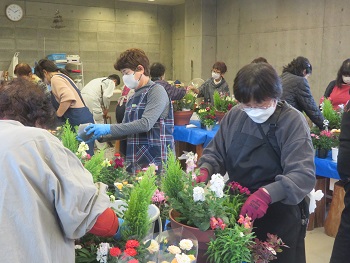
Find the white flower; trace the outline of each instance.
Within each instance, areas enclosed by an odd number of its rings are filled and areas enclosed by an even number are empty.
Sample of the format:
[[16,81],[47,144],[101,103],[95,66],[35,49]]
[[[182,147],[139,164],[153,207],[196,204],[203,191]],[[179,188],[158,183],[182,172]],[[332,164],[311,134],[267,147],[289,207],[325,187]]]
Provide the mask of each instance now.
[[[156,252],[159,251],[159,246],[158,242],[152,239],[150,244],[148,248],[146,249],[152,254]],[[149,241],[148,239],[147,241],[143,242],[145,243]]]
[[195,202],[202,201],[202,202],[205,201],[204,189],[202,187],[196,186],[198,187],[194,187],[193,192],[193,198]]
[[193,242],[189,239],[182,239],[179,243],[180,248],[184,250],[188,250],[187,251],[191,250],[193,246]]
[[80,153],[82,153],[88,150],[89,150],[89,146],[84,142],[81,142],[79,145],[77,152]]
[[191,263],[191,261],[190,256],[189,258],[186,254],[182,253],[183,254],[177,254],[175,257],[177,261],[177,263]]
[[100,243],[99,247],[97,251],[97,255],[96,260],[100,262],[101,263],[107,263],[107,258],[109,250],[110,247],[108,243]]
[[244,236],[243,232],[240,232],[239,235],[240,237],[244,237]]
[[223,176],[222,176],[219,174],[213,174],[210,181],[210,185],[209,189],[214,192],[215,192],[216,197],[222,198],[224,194],[223,191],[225,184]]
[[75,245],[75,249],[82,249],[82,246],[80,245]]
[[181,252],[180,248],[177,246],[172,245],[168,247],[167,250],[172,254],[180,254]]

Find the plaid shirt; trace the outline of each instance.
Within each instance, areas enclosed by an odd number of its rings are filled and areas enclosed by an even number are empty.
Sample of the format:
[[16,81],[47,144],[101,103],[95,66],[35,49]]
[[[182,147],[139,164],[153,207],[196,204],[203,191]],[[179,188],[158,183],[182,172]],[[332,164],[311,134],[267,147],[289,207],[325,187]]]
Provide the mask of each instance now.
[[[170,102],[170,107],[168,115],[166,118],[159,118],[152,128],[147,132],[134,134],[127,136],[127,145],[126,160],[127,170],[133,174],[140,170],[147,167],[152,163],[158,166],[158,173],[162,172],[162,163],[167,161],[168,146],[172,150],[174,149],[173,128],[174,130],[173,111],[172,105]],[[128,123],[137,120],[141,118],[147,104],[147,98],[148,92],[157,84],[153,84],[137,96],[135,96],[127,102],[124,118],[124,123]]]

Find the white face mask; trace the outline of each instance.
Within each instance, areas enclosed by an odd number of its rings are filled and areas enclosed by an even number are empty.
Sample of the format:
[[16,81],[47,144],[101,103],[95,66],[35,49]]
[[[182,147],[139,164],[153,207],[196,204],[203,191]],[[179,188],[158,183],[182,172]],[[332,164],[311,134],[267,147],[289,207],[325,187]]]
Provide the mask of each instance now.
[[138,87],[139,83],[139,81],[140,80],[142,75],[140,76],[139,80],[136,80],[135,77],[134,79],[135,73],[133,74],[123,75],[123,81],[126,86],[131,89],[134,89]]
[[350,84],[350,77],[346,76],[342,76],[342,79],[344,83],[349,84]]
[[215,79],[219,79],[220,78],[220,74],[215,72],[212,72],[212,78]]
[[273,104],[273,105],[266,109],[254,108],[244,109],[244,110],[251,119],[256,123],[263,123],[268,120],[271,115],[275,112],[276,107],[276,103]]

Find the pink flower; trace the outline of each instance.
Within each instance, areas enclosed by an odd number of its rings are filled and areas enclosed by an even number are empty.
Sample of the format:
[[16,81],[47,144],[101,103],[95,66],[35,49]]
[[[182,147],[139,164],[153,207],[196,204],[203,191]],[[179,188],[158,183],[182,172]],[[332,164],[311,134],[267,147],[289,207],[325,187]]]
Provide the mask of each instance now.
[[239,216],[240,218],[236,221],[239,223],[243,225],[245,227],[243,228],[250,229],[252,226],[251,217],[247,216],[245,217],[241,215]]
[[152,202],[156,203],[160,203],[165,202],[165,197],[164,192],[162,192],[157,189],[152,197]]
[[218,225],[218,222],[215,217],[211,217],[210,220],[210,225],[212,230],[216,229]]

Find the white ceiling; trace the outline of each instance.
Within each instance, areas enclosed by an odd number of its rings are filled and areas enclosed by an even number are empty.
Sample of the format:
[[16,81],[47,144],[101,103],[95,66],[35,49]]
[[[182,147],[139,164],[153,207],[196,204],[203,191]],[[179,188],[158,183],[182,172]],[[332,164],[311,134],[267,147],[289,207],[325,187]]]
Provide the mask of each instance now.
[[121,1],[129,2],[144,3],[152,4],[165,5],[177,5],[185,3],[185,0],[156,0],[152,1],[144,0],[118,0]]

